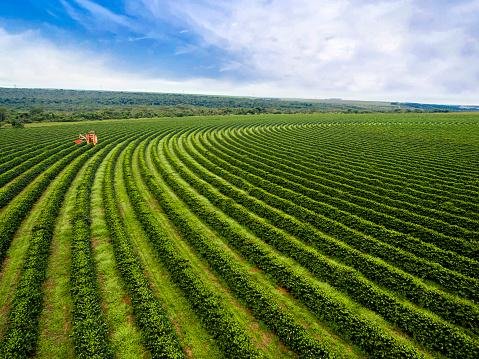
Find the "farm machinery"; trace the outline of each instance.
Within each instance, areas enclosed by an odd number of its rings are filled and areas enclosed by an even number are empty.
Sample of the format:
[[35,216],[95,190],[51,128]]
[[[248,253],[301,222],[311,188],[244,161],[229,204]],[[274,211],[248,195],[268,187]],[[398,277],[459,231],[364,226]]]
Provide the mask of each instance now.
[[74,141],[75,144],[80,144],[84,142],[88,143],[86,144],[91,144],[95,146],[97,144],[98,140],[97,136],[94,131],[89,131],[88,133],[84,134],[79,134],[78,138],[75,140]]

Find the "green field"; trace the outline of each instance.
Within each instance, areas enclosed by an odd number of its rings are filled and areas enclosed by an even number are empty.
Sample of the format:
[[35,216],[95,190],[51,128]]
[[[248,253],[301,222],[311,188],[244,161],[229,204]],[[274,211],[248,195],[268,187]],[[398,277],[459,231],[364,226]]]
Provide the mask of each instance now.
[[[34,357],[43,358],[244,358],[327,358],[479,358],[479,114],[460,113],[452,114],[359,114],[271,115],[168,118],[28,125],[25,129],[0,128],[0,358]],[[76,136],[93,129],[99,136],[98,146],[72,144]]]

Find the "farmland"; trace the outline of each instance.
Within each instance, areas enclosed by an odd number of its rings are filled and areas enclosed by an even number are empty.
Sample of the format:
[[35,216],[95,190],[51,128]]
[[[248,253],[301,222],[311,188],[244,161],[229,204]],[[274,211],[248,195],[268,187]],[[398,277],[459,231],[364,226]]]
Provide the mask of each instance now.
[[[0,136],[0,357],[77,358],[220,358],[224,357],[307,358],[335,357],[342,358],[479,358],[479,115],[470,113],[428,114],[375,114],[316,114],[197,117],[30,124],[24,129],[2,128]],[[94,129],[100,141],[96,146],[73,144],[75,137]]]

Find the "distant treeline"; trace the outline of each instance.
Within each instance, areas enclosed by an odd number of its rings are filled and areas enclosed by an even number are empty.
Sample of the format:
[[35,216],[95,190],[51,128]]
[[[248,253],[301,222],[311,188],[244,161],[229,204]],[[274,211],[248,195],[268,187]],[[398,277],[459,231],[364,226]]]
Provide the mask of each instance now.
[[[8,122],[20,127],[22,123],[42,121],[71,121],[131,118],[172,117],[202,115],[227,115],[232,114],[239,115],[271,113],[273,114],[330,112],[353,113],[382,112],[438,112],[461,111],[466,110],[460,106],[429,105],[380,102],[352,101],[345,101],[337,99],[325,100],[300,100],[269,98],[259,98],[158,93],[66,90],[56,89],[28,89],[0,88],[0,123]],[[470,106],[467,110],[474,110]]]

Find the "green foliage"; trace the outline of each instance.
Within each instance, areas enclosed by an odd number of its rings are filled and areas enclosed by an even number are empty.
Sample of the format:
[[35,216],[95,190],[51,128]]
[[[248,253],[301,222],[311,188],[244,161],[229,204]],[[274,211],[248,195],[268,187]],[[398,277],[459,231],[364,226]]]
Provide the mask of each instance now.
[[[222,168],[228,168],[228,162],[218,162],[222,167],[199,156],[198,152],[190,152],[194,147],[191,142],[176,155],[196,173],[226,196],[230,197],[251,212],[268,219],[274,226],[259,225],[254,219],[237,205],[231,205],[217,196],[193,179],[181,167],[177,167],[178,172],[190,179],[190,183],[224,211],[249,228],[268,243],[274,238],[280,251],[284,251],[288,248],[287,254],[315,273],[316,269],[312,263],[322,262],[325,267],[320,272],[321,277],[340,278],[344,275],[342,269],[327,263],[324,258],[308,250],[292,244],[287,238],[276,231],[274,227],[282,229],[319,249],[324,253],[334,257],[359,270],[371,280],[399,293],[415,303],[426,307],[455,323],[476,331],[475,323],[479,320],[479,311],[472,306],[459,302],[445,293],[429,289],[409,276],[403,274],[393,267],[384,265],[370,257],[330,239],[314,229],[314,224],[327,221],[325,217],[320,217],[304,208],[308,199],[297,193],[293,196],[288,195],[288,191],[272,191],[276,187],[271,182],[264,186],[259,177],[250,177],[255,189],[237,175],[245,173],[237,167],[230,173]],[[199,163],[213,173],[217,173],[218,177],[210,175],[188,158],[184,154],[190,154]],[[358,282],[352,286],[349,282],[344,289],[363,287],[362,280],[358,275],[347,274],[352,278],[357,278]],[[294,219],[270,209],[266,204],[290,214]],[[291,202],[275,197],[270,193],[277,193],[284,198],[289,198]],[[369,299],[375,295],[367,289],[362,289],[368,294]],[[226,179],[240,188],[235,188],[222,179]],[[470,281],[471,288],[475,288],[475,281]],[[469,261],[470,266],[474,267],[475,262]],[[241,192],[240,187],[248,192]],[[476,274],[471,271],[468,275]],[[304,224],[309,222],[313,225]]]
[[[77,184],[71,195],[75,203],[71,224],[71,264],[69,284],[72,303],[72,338],[78,358],[118,356],[110,342],[111,329],[106,324],[94,255],[90,209],[92,185],[98,172],[105,176],[98,181],[112,252],[128,300],[125,312],[132,312],[130,325],[138,327],[144,348],[152,358],[181,358],[190,355],[181,326],[168,317],[171,296],[156,296],[158,279],[145,274],[144,256],[157,259],[160,269],[195,314],[188,320],[198,320],[226,358],[264,356],[263,338],[252,334],[252,324],[260,323],[259,331],[270,336],[267,343],[298,357],[329,357],[338,354],[335,346],[352,348],[349,357],[402,358],[430,357],[475,358],[479,357],[479,248],[479,204],[476,199],[479,188],[479,116],[472,114],[344,114],[205,117],[128,121],[88,124],[29,124],[24,131],[4,127],[0,132],[0,263],[5,267],[11,245],[26,218],[34,223],[17,280],[11,283],[13,301],[2,309],[7,323],[1,328],[0,357],[34,357],[39,334],[47,265],[60,209],[72,183]],[[46,96],[14,114],[9,107],[3,113],[26,122],[49,119],[52,93],[24,91],[22,95]],[[108,93],[97,100],[108,105],[120,103],[131,112],[150,95]],[[232,107],[238,99],[190,97],[180,110],[187,112],[197,105],[210,111],[216,101],[225,101]],[[57,99],[60,107],[69,99],[88,116],[89,96],[67,92]],[[75,146],[71,140],[92,128],[99,136],[98,146]],[[178,111],[177,95],[165,95],[159,99]],[[266,105],[246,99],[254,112],[270,111]],[[93,108],[104,116],[115,116],[117,112],[100,106]],[[127,229],[142,226],[143,231],[133,236]],[[331,337],[316,336],[317,326]],[[130,201],[131,206],[119,206],[120,198]],[[17,105],[32,100],[16,98]],[[221,288],[227,295],[218,295],[215,288]],[[251,110],[239,104],[237,111]],[[139,222],[128,223],[134,215]],[[105,163],[105,173],[97,171]]]
[[103,91],[53,90],[43,89],[18,89],[0,88],[0,105],[8,109],[9,118],[21,120],[25,123],[47,121],[74,121],[137,118],[174,117],[220,115],[284,114],[301,113],[336,112],[351,114],[378,112],[436,112],[459,111],[478,111],[478,107],[410,104],[382,102],[352,101],[345,101],[338,99],[312,100],[295,100],[272,98],[262,98],[161,93],[119,92]]
[[45,277],[50,245],[57,216],[65,194],[78,171],[88,158],[88,153],[82,155],[69,165],[60,180],[55,186],[33,229],[28,250],[22,270],[21,277],[9,314],[8,327],[2,347],[2,357],[29,357],[35,352],[38,335],[38,320],[43,306],[43,292],[42,287]]
[[129,143],[125,141],[121,147],[117,148],[109,162],[104,179],[103,199],[104,203],[106,220],[112,236],[114,249],[119,271],[125,282],[132,300],[132,304],[136,322],[141,330],[144,344],[150,351],[153,358],[183,358],[184,354],[180,346],[178,338],[168,317],[160,302],[156,299],[145,276],[140,261],[133,248],[129,234],[125,231],[123,222],[118,212],[117,204],[118,200],[116,196],[113,184],[114,170],[114,165],[120,153]]
[[[175,245],[171,241],[164,233],[138,191],[132,177],[130,164],[128,159],[123,167],[127,189],[136,213],[159,256],[170,273],[173,280],[182,290],[195,311],[201,319],[207,329],[217,341],[225,356],[233,358],[240,357],[259,357],[259,353],[252,347],[249,336],[244,331],[234,320],[231,312],[220,301],[217,295],[197,277],[188,260],[184,259],[175,249]],[[152,180],[151,175],[147,174],[143,161],[141,173],[147,179]],[[131,155],[131,148],[127,154],[127,160]]]
[[[2,187],[0,194],[1,198],[13,198],[12,192],[18,193],[19,188],[23,188],[28,184],[29,188],[18,195],[8,207],[1,213],[0,242],[0,263],[4,259],[13,236],[20,225],[22,220],[27,216],[30,210],[36,201],[54,178],[74,159],[84,152],[84,147],[70,152],[67,156],[62,155],[58,156],[54,164],[46,167],[45,171],[38,177],[30,173],[16,181],[10,182],[11,186]],[[1,207],[5,206],[5,202]]]
[[12,128],[20,128],[20,129],[24,128],[24,121],[20,119],[14,119],[10,121]]
[[4,122],[6,122],[7,118],[7,109],[3,107],[0,107],[0,125]]
[[[113,146],[109,145],[102,151],[102,155],[94,157],[85,170],[81,181],[76,189],[75,213],[72,219],[72,228],[73,235],[71,253],[72,258],[70,277],[73,306],[73,339],[77,358],[113,358],[113,353],[109,341],[107,328],[102,310],[95,265],[91,245],[90,213],[91,189],[95,173],[101,162]],[[106,144],[104,142],[93,149],[96,150]]]

